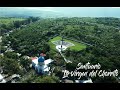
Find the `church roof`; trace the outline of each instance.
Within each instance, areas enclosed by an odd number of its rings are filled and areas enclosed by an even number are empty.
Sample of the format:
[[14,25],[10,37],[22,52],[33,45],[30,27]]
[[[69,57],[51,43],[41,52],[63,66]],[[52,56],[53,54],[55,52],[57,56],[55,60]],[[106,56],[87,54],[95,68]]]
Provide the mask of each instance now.
[[46,54],[42,53],[41,52],[40,56],[46,56]]
[[36,57],[31,57],[32,60],[39,59]]

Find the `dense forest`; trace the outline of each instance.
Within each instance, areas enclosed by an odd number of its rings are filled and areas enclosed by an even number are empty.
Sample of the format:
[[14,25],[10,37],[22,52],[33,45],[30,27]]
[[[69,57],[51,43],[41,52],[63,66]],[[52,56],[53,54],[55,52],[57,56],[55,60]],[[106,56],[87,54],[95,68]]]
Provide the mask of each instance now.
[[[52,58],[56,62],[51,66],[55,66],[55,70],[52,76],[38,77],[31,74],[30,75],[27,79],[23,81],[21,79],[21,82],[28,82],[30,83],[35,82],[40,83],[38,82],[47,83],[52,83],[59,82],[59,80],[61,80],[63,74],[61,69],[65,66],[66,69],[71,70],[75,69],[77,64],[80,62],[86,64],[84,63],[90,62],[91,64],[95,64],[100,63],[102,67],[100,68],[102,69],[109,70],[113,70],[118,69],[120,72],[120,23],[120,19],[118,18],[92,18],[88,17],[80,18],[76,17],[70,18],[55,18],[57,19],[51,18],[46,19],[38,18],[40,19],[36,18],[31,17],[31,18],[19,20],[17,22],[16,20],[8,23],[9,24],[0,24],[0,28],[2,37],[1,47],[1,53],[4,53],[4,56],[1,56],[0,62],[1,66],[4,66],[5,70],[4,72],[9,74],[18,73],[24,76],[23,73],[27,74],[31,70],[29,66],[30,62],[30,60],[25,60],[24,56],[26,55],[29,56],[33,57],[34,56],[38,56],[40,52],[44,52],[47,56],[44,58]],[[73,62],[72,64],[66,64],[63,59],[57,51],[51,49],[48,43],[50,39],[55,37],[56,36],[63,36],[63,37],[74,41],[79,42],[86,44],[87,48],[79,51],[78,51],[67,49],[67,50],[63,52],[67,58]],[[97,78],[92,78],[95,83],[103,82],[114,83],[118,82],[118,79],[113,77],[105,77],[99,78],[95,77]],[[6,52],[6,48],[4,47],[8,45],[9,43],[9,47],[13,49],[15,51],[10,52]],[[7,36],[5,33],[11,30],[14,29],[14,31]],[[26,71],[26,72],[24,70],[19,68],[19,66],[23,66]],[[18,56],[17,53],[21,53],[21,56]],[[23,28],[22,25],[26,25]]]

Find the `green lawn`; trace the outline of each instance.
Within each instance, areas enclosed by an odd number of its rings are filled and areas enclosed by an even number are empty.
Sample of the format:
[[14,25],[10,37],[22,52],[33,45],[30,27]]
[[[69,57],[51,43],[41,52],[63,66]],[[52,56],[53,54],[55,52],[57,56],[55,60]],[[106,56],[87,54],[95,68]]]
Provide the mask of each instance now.
[[[86,45],[80,43],[70,40],[64,39],[65,41],[73,43],[75,46],[68,47],[71,49],[69,50],[74,50],[79,51],[86,48]],[[61,40],[61,37],[58,36],[54,38],[49,41],[50,48],[54,49],[55,50],[56,50],[56,46],[51,42],[54,41]]]

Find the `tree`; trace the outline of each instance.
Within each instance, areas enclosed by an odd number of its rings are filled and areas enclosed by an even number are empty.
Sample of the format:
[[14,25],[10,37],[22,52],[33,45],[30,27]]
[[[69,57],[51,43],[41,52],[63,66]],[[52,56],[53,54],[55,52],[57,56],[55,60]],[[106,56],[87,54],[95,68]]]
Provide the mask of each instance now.
[[3,46],[1,46],[0,49],[1,49],[1,53],[3,53],[8,49]]
[[58,83],[59,82],[59,78],[55,76],[43,76],[42,78],[40,77],[37,78],[33,81],[36,83]]
[[20,65],[22,65],[22,67],[26,69],[28,72],[30,69],[31,60],[29,59],[25,59],[24,56],[20,58]]
[[17,60],[19,57],[17,54],[17,53],[9,51],[7,52],[6,53],[5,51],[4,56],[8,58]]
[[70,55],[70,48],[69,48],[65,51],[65,54],[68,58]]
[[5,57],[3,57],[1,61],[1,65],[3,66],[3,73],[10,75],[15,74],[20,74],[21,72],[21,70],[20,70],[18,62],[16,60],[7,58]]
[[63,76],[62,68],[60,66],[56,66],[53,73],[56,73],[54,74],[60,78],[64,77]]

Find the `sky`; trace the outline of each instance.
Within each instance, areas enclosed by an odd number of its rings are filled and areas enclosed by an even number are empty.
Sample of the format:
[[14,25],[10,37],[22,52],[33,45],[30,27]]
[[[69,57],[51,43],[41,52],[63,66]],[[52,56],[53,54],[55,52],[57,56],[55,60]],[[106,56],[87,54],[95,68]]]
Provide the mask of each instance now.
[[[120,7],[5,7],[8,8],[22,10],[30,10],[43,11],[47,11],[56,13],[60,13],[64,15],[64,16],[75,17],[116,17],[120,18]],[[0,9],[2,8],[1,6]]]

